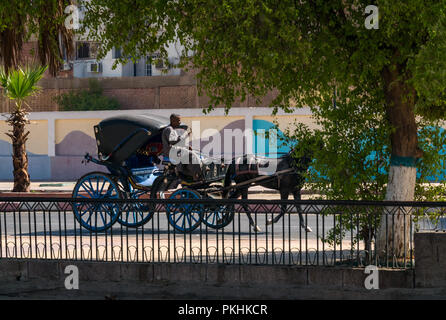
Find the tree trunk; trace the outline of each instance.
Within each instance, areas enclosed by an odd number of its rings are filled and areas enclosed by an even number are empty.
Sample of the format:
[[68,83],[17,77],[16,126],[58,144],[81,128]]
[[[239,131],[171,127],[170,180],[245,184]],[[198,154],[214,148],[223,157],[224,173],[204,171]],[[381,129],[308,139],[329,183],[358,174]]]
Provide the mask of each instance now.
[[27,113],[20,109],[16,109],[6,121],[13,127],[11,133],[6,134],[12,139],[13,156],[12,154],[13,162],[13,169],[14,183],[13,192],[30,192],[30,178],[28,172],[28,159],[25,145],[28,138],[29,132],[25,132],[25,126],[28,121],[26,117]]
[[[414,108],[415,91],[401,77],[401,66],[396,64],[395,68],[387,68],[382,72],[385,86],[386,114],[390,125],[394,129],[391,134],[391,149],[392,153],[385,201],[413,201],[416,178],[416,169],[415,164],[417,159],[422,157],[422,151],[418,148],[417,128],[415,119]],[[381,262],[385,259],[393,261],[408,257],[410,221],[410,208],[386,207],[381,217],[380,224],[377,234],[376,247],[378,256]]]
[[[405,258],[411,257],[409,252],[410,244],[410,220],[411,207],[384,207],[384,211],[381,217],[376,246],[378,255],[381,262],[393,263]],[[414,199],[414,194],[416,175],[416,168],[403,166],[390,166],[389,179],[386,195],[386,201],[410,201]]]

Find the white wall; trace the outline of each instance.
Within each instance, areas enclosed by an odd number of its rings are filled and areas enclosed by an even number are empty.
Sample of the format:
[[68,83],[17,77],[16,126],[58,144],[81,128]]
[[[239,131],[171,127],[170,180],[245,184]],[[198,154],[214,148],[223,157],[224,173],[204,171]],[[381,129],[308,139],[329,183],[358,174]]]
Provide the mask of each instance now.
[[122,65],[122,76],[127,77],[131,77],[135,76],[134,73],[134,65],[131,61],[124,65]]
[[[75,60],[73,63],[73,76],[76,78],[113,77],[134,77],[134,67],[133,62],[128,62],[126,65],[118,64],[114,70],[112,69],[115,59],[111,59],[111,52],[110,54],[110,58],[107,57],[99,61],[102,65],[102,72],[97,73],[93,73],[87,72],[88,64],[97,62],[93,59],[83,60]],[[152,76],[169,75],[181,75],[181,69],[175,68],[167,70],[167,73],[163,73],[162,70],[156,69],[155,65],[152,65]],[[145,67],[146,69],[146,63],[145,59],[141,59],[143,60],[138,61],[136,68],[136,76],[146,76]]]
[[[116,60],[117,59],[113,59],[112,51],[109,51],[103,59],[99,61],[102,65],[102,72],[96,73],[87,72],[88,64],[98,62],[94,59],[78,60],[73,61],[73,77],[78,78],[112,77],[130,77],[135,76],[134,71],[134,65],[131,61],[124,65],[118,64],[114,70],[112,68]],[[168,58],[171,63],[179,63],[179,53],[181,55],[182,45],[172,43],[167,46]],[[177,68],[170,69],[164,74],[162,70],[156,69],[155,65],[152,65],[152,76],[167,75],[181,75],[181,69]],[[144,58],[137,62],[136,71],[136,76],[146,76],[145,67],[146,62]]]
[[[112,51],[110,51],[103,59],[99,61],[102,65],[102,72],[96,73],[91,73],[87,71],[88,65],[89,63],[93,63],[98,62],[94,59],[90,59],[76,60],[73,63],[73,76],[76,78],[83,78],[106,77],[119,77],[123,76],[123,66],[119,63],[114,70],[112,68],[115,61],[112,57]],[[133,72],[132,74],[128,76],[133,76]]]

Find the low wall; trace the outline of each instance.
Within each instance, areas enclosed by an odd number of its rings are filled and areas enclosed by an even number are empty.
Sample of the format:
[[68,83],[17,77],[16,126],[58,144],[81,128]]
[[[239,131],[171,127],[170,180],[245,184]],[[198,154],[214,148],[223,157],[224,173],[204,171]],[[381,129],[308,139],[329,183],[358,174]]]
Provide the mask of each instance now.
[[[321,286],[351,289],[365,289],[364,281],[367,276],[362,268],[312,267],[239,265],[206,264],[140,263],[96,262],[74,261],[37,260],[20,260],[2,259],[0,263],[0,281],[7,281],[16,280],[27,281],[36,279],[47,280],[56,280],[65,279],[64,268],[69,265],[76,265],[79,269],[79,281],[130,281],[153,282],[161,281],[182,282],[207,282],[213,284],[228,285],[243,284]],[[413,288],[413,269],[402,270],[380,269],[379,273],[380,281],[380,288]]]
[[[363,268],[329,267],[235,265],[213,264],[135,263],[70,261],[60,260],[34,260],[0,259],[0,297],[94,298],[115,297],[113,298],[192,299],[311,299],[315,298],[336,299],[446,299],[446,232],[421,232],[415,234],[415,269],[379,269],[379,290],[366,290],[365,281],[368,276]],[[79,290],[67,290],[64,285],[67,276],[64,272],[67,265],[76,265],[79,271]]]
[[[196,76],[192,73],[178,76],[125,77],[96,78],[99,82],[103,89],[103,95],[115,98],[119,101],[121,110],[140,109],[205,108],[210,104],[210,99],[207,95],[199,96],[198,93]],[[89,78],[44,78],[38,83],[42,90],[39,94],[29,99],[28,102],[32,111],[59,111],[59,107],[54,98],[68,92],[77,91],[89,88]],[[273,91],[267,94],[258,105],[254,97],[249,96],[242,103],[239,99],[234,102],[233,107],[239,107],[258,106],[267,107],[272,101],[276,97],[277,93]],[[2,96],[0,88],[0,113],[5,112],[12,112],[15,103]]]
[[415,233],[414,239],[415,243],[415,248],[416,262],[415,266],[416,282],[416,287],[427,287],[446,288],[446,232],[437,232],[434,231],[430,232],[425,232]]
[[[413,289],[413,270],[398,270],[380,269],[379,274],[380,290],[366,290],[363,283],[367,276],[362,268],[306,267],[237,265],[171,264],[125,263],[35,260],[6,260],[0,260],[0,295],[20,296],[32,292],[38,295],[51,290],[57,297],[99,297],[107,294],[120,298],[128,297],[173,298],[234,298],[279,299],[341,298],[360,299],[377,298],[394,295],[396,288],[407,294]],[[79,290],[67,290],[64,286],[65,277],[64,270],[67,265],[76,265],[79,271]]]

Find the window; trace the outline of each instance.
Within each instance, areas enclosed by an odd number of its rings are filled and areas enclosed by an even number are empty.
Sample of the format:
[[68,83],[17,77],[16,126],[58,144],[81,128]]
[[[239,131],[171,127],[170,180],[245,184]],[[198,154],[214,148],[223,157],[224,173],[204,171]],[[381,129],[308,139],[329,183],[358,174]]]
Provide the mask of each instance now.
[[77,54],[77,58],[79,59],[83,59],[91,57],[90,56],[90,47],[88,42],[79,42],[78,41],[76,50]]
[[122,52],[121,48],[114,48],[113,50],[113,54],[112,58],[115,59],[123,58],[122,57]]
[[150,64],[146,64],[146,76],[152,76],[152,65]]
[[164,69],[165,67],[164,61],[162,56],[158,53],[154,53],[153,55],[152,53],[152,62],[156,69]]
[[98,51],[99,47],[99,43],[91,42],[77,42],[76,45],[76,58],[79,59],[95,59],[97,56]]
[[148,58],[147,56],[145,67],[145,72],[146,70],[145,75],[148,76],[152,76],[152,64],[148,62]]

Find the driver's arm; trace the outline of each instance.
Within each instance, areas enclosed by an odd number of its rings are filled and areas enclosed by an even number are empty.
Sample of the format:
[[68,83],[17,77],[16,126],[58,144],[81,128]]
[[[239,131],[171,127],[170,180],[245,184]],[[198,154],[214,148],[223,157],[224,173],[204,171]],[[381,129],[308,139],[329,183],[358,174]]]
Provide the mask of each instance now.
[[185,131],[182,135],[178,135],[178,134],[175,129],[170,132],[169,139],[169,143],[170,145],[174,145],[181,141],[182,140],[186,139],[186,138],[189,134],[189,132]]

